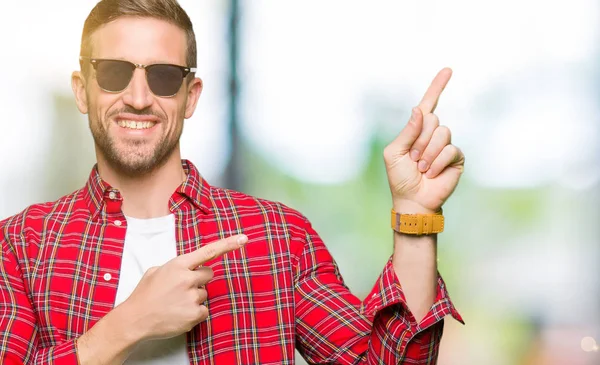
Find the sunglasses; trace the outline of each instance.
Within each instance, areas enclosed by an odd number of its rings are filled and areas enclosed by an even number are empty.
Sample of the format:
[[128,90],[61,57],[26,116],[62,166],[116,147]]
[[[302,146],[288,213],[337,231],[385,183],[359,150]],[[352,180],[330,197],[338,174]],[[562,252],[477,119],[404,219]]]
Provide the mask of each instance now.
[[154,95],[161,97],[171,97],[177,94],[185,78],[188,74],[196,72],[196,68],[187,67],[170,64],[157,64],[147,65],[135,64],[129,61],[108,59],[97,59],[80,56],[80,63],[87,59],[92,65],[96,73],[96,77],[99,87],[106,92],[117,93],[126,89],[130,82],[136,68],[140,68],[145,69],[147,82],[150,89]]

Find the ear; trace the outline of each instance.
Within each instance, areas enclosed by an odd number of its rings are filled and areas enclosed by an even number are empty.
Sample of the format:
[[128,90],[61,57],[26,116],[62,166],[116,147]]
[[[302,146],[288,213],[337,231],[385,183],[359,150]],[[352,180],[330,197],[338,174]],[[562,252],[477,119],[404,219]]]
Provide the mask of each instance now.
[[85,88],[86,84],[86,81],[83,75],[80,71],[76,71],[72,73],[71,84],[72,88],[76,101],[77,106],[79,110],[82,114],[88,114],[87,97]]
[[188,91],[186,107],[185,112],[185,118],[188,119],[192,116],[195,110],[203,87],[203,81],[199,78],[195,78],[189,82],[188,87]]

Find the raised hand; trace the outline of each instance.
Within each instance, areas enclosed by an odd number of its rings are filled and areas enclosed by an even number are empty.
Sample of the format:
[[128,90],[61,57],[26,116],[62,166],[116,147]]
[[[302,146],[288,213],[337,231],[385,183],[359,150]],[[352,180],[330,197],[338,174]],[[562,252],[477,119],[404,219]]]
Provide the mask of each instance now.
[[439,125],[439,119],[434,113],[440,96],[451,77],[452,73],[451,69],[445,67],[435,77],[418,106],[412,109],[412,114],[409,121],[405,127],[399,134],[384,150],[384,158],[395,211],[403,213],[424,213],[438,211],[454,190],[464,169],[464,156],[458,147],[451,144],[451,133],[447,127]]
[[204,287],[213,277],[213,272],[210,267],[200,266],[207,262],[245,245],[248,239],[245,235],[233,236],[208,244],[193,252],[176,257],[160,267],[153,267],[146,272],[130,296],[122,305],[128,306],[128,312],[135,316],[133,331],[139,331],[139,337],[145,340],[151,339],[170,338],[189,331],[196,325],[207,318],[209,313],[207,307],[203,304],[207,298],[207,293]]

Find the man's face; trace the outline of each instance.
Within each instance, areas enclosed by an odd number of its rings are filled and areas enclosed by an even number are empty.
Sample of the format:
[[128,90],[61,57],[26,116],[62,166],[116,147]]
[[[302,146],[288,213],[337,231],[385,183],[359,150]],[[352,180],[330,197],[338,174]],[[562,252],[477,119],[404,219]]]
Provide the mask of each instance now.
[[[179,140],[183,127],[183,119],[192,116],[202,85],[200,79],[195,79],[189,84],[186,78],[177,94],[171,97],[160,97],[153,94],[148,85],[144,68],[136,68],[129,84],[125,90],[117,93],[112,93],[102,90],[97,83],[95,71],[89,64],[90,69],[84,80],[79,73],[73,73],[74,88],[80,111],[89,113],[89,123],[96,145],[98,160],[102,159],[114,169],[125,175],[134,176],[150,172],[164,163],[174,153],[179,153]],[[184,31],[176,26],[164,21],[151,18],[122,17],[99,28],[92,36],[92,50],[91,58],[102,59],[117,59],[145,65],[164,63],[186,66],[187,39]]]

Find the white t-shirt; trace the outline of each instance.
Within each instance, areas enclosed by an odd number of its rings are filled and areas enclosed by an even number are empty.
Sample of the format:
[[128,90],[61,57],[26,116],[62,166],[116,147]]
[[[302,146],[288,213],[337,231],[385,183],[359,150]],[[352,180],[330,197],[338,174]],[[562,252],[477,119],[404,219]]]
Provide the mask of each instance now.
[[[175,225],[174,214],[163,217],[148,219],[140,219],[127,217],[127,228],[122,259],[119,283],[116,296],[115,307],[127,299],[140,281],[143,275],[150,267],[162,265],[176,256]],[[169,339],[145,341],[139,344],[125,363],[129,365],[190,365],[187,349],[186,340],[186,333]]]

